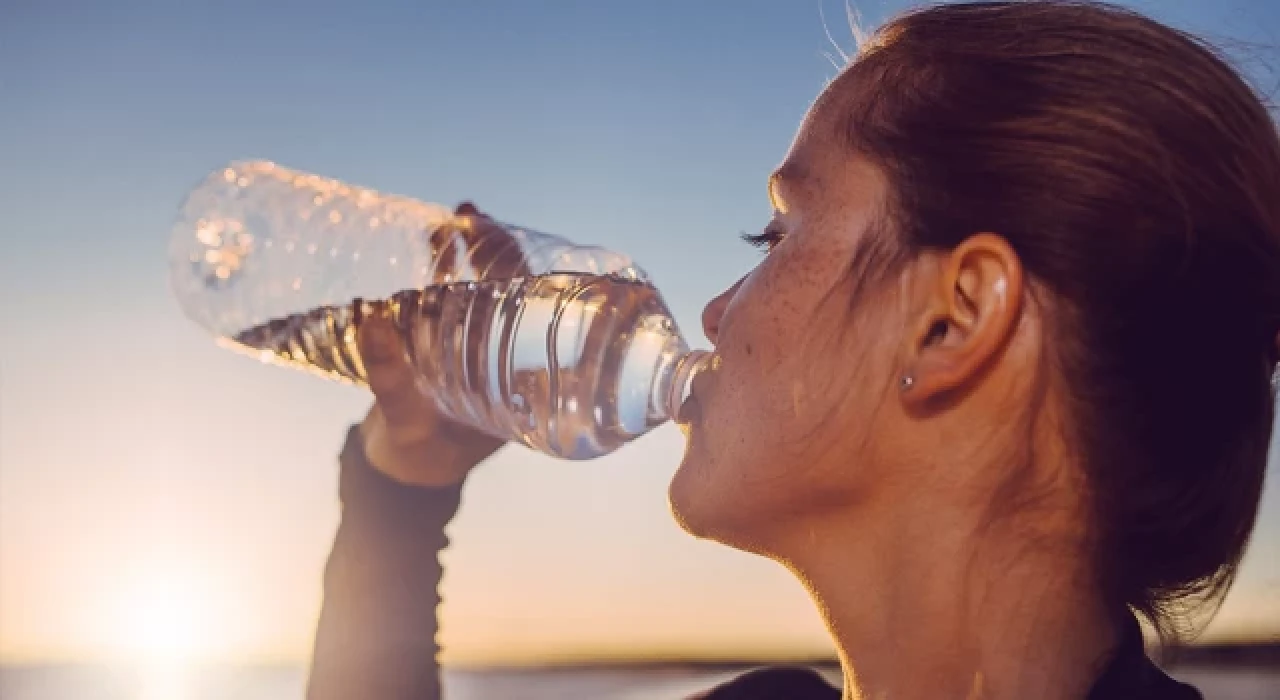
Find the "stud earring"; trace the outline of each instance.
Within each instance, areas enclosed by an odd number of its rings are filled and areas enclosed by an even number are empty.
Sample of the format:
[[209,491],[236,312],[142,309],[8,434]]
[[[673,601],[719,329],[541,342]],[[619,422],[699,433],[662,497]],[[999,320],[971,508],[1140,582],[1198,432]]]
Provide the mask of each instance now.
[[914,385],[915,381],[913,377],[909,375],[904,375],[900,380],[900,388],[904,391],[908,390]]

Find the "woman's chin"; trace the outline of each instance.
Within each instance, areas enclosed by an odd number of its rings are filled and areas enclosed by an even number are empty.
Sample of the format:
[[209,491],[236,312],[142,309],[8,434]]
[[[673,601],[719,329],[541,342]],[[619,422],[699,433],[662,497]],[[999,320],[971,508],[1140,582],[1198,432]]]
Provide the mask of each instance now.
[[714,465],[702,457],[691,443],[669,486],[669,504],[676,520],[685,531],[699,538],[724,541],[723,535],[736,514],[730,495],[723,486],[717,487],[717,481],[714,477]]
[[694,536],[703,537],[708,524],[706,516],[707,485],[705,477],[706,467],[695,451],[691,440],[683,458],[671,481],[668,492],[669,504],[675,518],[682,528]]

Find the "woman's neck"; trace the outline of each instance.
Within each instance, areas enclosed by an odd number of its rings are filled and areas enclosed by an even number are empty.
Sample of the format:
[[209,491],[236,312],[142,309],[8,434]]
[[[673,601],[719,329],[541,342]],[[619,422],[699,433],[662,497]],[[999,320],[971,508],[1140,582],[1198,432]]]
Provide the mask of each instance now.
[[899,700],[951,698],[1084,698],[1115,645],[1117,632],[1092,584],[1080,538],[1042,514],[1016,522],[992,523],[942,508],[923,508],[907,517],[898,506],[895,521],[866,512],[813,525],[805,535],[801,556],[784,558],[810,590],[838,646],[845,677],[845,700]]

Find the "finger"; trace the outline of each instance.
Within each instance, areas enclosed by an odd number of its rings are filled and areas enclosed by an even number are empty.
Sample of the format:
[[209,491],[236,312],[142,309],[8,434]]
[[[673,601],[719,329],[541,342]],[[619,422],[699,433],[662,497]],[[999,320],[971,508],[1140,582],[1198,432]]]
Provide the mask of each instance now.
[[454,216],[428,232],[428,246],[431,253],[432,267],[428,283],[445,284],[459,281],[460,277],[459,269],[467,263],[469,251],[473,248],[474,242],[471,232],[478,220],[490,221],[471,201],[464,201],[455,207]]
[[432,231],[429,236],[429,243],[433,264],[430,283],[447,283],[456,281],[458,262],[460,257],[459,252],[462,247],[461,237],[456,219],[453,219]]
[[528,266],[523,246],[503,228],[495,224],[481,226],[476,236],[477,240],[472,249],[470,257],[471,264],[481,278],[490,279],[505,279],[528,276]]
[[379,315],[371,315],[363,320],[357,331],[357,342],[365,368],[370,387],[378,396],[395,390],[396,384],[391,381],[410,371],[409,361],[403,342],[389,318]]
[[455,213],[460,220],[460,226],[469,247],[467,259],[479,278],[497,279],[528,276],[529,270],[523,245],[506,228],[479,210],[473,203],[466,201],[456,206]]
[[424,396],[416,385],[416,375],[408,356],[402,339],[389,319],[381,316],[367,318],[358,330],[357,341],[365,366],[368,384],[384,413],[389,424],[416,420],[425,409],[430,399]]

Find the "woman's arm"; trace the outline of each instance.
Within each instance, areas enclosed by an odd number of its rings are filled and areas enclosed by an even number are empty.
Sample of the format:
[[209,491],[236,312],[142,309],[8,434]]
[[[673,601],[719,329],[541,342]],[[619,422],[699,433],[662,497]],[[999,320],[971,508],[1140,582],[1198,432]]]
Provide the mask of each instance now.
[[315,639],[307,696],[311,700],[374,698],[382,700],[437,700],[441,695],[436,643],[438,586],[442,573],[438,553],[448,544],[443,530],[458,508],[462,484],[469,471],[496,450],[503,442],[447,421],[438,413],[432,400],[418,389],[400,340],[386,321],[370,318],[360,330],[359,343],[369,381],[377,401],[361,425],[351,430],[341,456],[340,496],[343,508],[342,518],[324,576],[324,602]]
[[316,634],[307,697],[316,700],[370,698],[433,700],[440,698],[436,610],[440,600],[437,589],[442,573],[438,553],[448,544],[443,530],[458,508],[461,485],[415,486],[394,481],[368,463],[359,429],[352,428],[342,453],[340,490],[344,513],[324,575],[324,602]]

